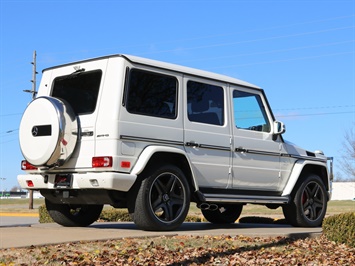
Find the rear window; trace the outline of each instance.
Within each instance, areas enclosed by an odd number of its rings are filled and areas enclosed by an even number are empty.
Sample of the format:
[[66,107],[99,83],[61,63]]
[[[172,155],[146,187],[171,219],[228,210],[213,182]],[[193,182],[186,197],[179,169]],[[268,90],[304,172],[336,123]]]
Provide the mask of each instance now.
[[80,72],[74,73],[70,75],[62,76],[55,78],[53,85],[52,92],[52,96],[54,97],[63,99],[69,103],[73,109],[76,114],[88,114],[93,113],[96,107],[98,94],[101,81],[102,74],[102,70],[94,70],[96,71]]
[[224,100],[223,89],[222,87],[193,81],[188,81],[187,86],[187,97],[188,101],[187,103],[188,119],[193,122],[196,122],[208,124],[218,125],[222,126],[224,123]]
[[127,108],[128,112],[136,114],[172,119],[176,118],[177,88],[177,80],[175,77],[141,70],[133,69],[129,75],[127,102]]

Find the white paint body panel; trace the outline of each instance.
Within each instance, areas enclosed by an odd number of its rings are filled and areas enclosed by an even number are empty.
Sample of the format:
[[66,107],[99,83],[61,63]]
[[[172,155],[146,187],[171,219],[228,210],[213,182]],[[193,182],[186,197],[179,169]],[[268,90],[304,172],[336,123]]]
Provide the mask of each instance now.
[[[260,88],[249,83],[221,75],[180,66],[132,56],[115,55],[106,57],[88,60],[51,68],[44,71],[39,89],[38,96],[50,96],[53,82],[56,77],[72,74],[75,68],[82,68],[86,71],[102,70],[102,77],[95,111],[90,114],[79,115],[78,119],[81,133],[71,158],[61,167],[30,171],[25,175],[19,175],[18,180],[22,188],[43,189],[54,189],[54,177],[56,173],[69,173],[73,175],[72,189],[106,189],[127,192],[134,183],[138,175],[142,172],[152,156],[158,152],[163,152],[182,155],[187,161],[192,173],[191,180],[195,190],[202,188],[219,189],[219,193],[225,189],[250,191],[271,192],[283,196],[289,196],[305,165],[310,164],[326,168],[326,158],[315,154],[309,161],[305,150],[284,142],[281,136],[274,138],[273,133],[274,119],[263,92]],[[177,94],[177,118],[171,119],[129,113],[124,104],[126,68],[136,68],[175,77],[178,85]],[[221,126],[188,121],[186,85],[189,79],[222,87],[224,94],[224,122]],[[257,94],[262,98],[271,128],[270,132],[261,132],[237,129],[234,124],[232,106],[232,91],[237,88]],[[111,168],[92,168],[92,159],[96,156],[111,156],[114,160]],[[32,180],[35,187],[28,187],[27,180]],[[255,152],[235,152],[239,148]],[[43,181],[45,174],[49,176],[48,182]],[[201,146],[190,145],[186,143],[196,143]]]

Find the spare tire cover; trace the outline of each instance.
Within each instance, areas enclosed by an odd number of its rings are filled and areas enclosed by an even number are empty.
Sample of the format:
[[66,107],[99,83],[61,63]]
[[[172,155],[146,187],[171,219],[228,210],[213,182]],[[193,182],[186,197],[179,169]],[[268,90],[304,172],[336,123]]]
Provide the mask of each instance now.
[[29,104],[24,113],[20,123],[19,134],[20,147],[23,155],[28,162],[35,166],[45,166],[50,167],[62,165],[72,154],[76,145],[78,134],[78,122],[74,112],[68,103],[61,99],[44,96],[35,99]]

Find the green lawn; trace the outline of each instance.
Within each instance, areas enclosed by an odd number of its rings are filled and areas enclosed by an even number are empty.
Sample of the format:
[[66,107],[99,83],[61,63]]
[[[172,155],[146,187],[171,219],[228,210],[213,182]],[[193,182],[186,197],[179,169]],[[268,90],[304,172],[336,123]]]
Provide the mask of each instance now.
[[[34,199],[34,210],[28,210],[29,204],[29,199],[0,199],[0,212],[38,212],[38,207],[44,204],[44,199]],[[282,209],[280,208],[273,210],[261,205],[257,205],[247,204],[243,209],[242,216],[251,215],[257,215],[261,216],[276,215],[276,216],[281,215],[282,217]],[[329,201],[328,206],[327,215],[330,215],[347,212],[355,212],[355,201],[349,201]],[[192,203],[190,209],[190,213],[195,214],[200,214],[200,210],[197,208],[195,203]]]

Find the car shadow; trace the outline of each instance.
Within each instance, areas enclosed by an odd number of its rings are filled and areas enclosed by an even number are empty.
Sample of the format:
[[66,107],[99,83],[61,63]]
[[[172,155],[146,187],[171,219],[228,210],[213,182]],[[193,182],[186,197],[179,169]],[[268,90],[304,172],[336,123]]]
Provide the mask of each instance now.
[[[168,231],[171,232],[194,231],[208,230],[221,229],[228,229],[259,228],[294,228],[290,225],[284,224],[272,224],[250,223],[245,223],[223,224],[214,224],[206,222],[184,222],[180,227],[173,231]],[[98,222],[88,226],[91,228],[114,229],[140,230],[133,222]],[[156,232],[161,232],[160,230]]]

